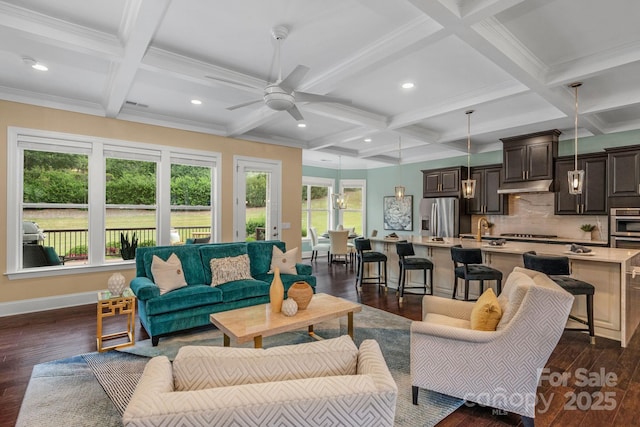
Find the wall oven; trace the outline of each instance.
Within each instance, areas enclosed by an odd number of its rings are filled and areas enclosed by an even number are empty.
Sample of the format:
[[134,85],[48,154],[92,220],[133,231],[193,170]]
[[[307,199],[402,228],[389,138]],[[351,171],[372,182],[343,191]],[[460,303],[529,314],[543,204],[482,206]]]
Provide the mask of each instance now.
[[610,241],[611,247],[631,249],[640,249],[640,208],[612,208],[610,214]]

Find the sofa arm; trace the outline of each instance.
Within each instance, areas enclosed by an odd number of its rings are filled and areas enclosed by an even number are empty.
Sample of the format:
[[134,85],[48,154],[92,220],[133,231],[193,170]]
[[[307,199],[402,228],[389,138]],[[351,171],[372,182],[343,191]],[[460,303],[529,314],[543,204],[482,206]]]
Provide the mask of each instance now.
[[465,320],[470,320],[472,310],[474,306],[474,302],[456,300],[452,299],[428,295],[423,297],[422,304],[422,318],[424,319],[427,313],[438,314]]
[[374,340],[368,339],[362,342],[359,348],[357,371],[358,375],[367,375],[373,378],[379,391],[388,391],[397,394],[397,386],[389,370],[378,343]]
[[420,335],[426,336],[430,336],[447,339],[453,341],[481,343],[487,343],[495,340],[504,335],[504,331],[484,331],[459,328],[430,322],[418,321],[412,321],[410,329],[412,340],[419,339]]
[[[166,393],[174,392],[173,381],[172,366],[170,360],[165,356],[158,356],[151,359],[147,364],[133,394],[123,415],[123,424],[128,426],[130,421],[138,419],[145,416],[150,410],[149,405],[157,402],[157,396]],[[139,425],[135,421],[133,425]]]
[[312,269],[311,265],[299,263],[296,263],[296,270],[298,275],[312,275]]
[[158,286],[152,281],[146,277],[136,277],[130,282],[130,287],[136,296],[137,300],[148,300],[155,297],[160,296],[160,290]]

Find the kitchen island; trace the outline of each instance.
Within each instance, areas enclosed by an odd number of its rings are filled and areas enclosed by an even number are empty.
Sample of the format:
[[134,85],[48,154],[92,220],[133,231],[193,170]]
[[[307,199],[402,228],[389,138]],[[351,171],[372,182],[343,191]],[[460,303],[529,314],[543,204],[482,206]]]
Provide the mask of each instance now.
[[[451,298],[454,278],[450,247],[459,244],[466,248],[481,248],[484,262],[488,265],[503,272],[503,284],[515,266],[523,267],[522,253],[533,250],[542,255],[567,256],[570,261],[572,276],[576,278],[592,284],[595,288],[594,303],[594,322],[596,335],[620,341],[622,346],[626,346],[636,328],[640,322],[640,251],[602,247],[589,247],[593,250],[587,254],[570,253],[568,246],[542,243],[511,241],[502,246],[490,246],[488,240],[479,242],[471,239],[447,238],[439,242],[428,237],[414,236],[401,236],[401,239],[412,242],[417,256],[430,258],[434,264],[434,295]],[[373,249],[384,253],[388,256],[389,286],[397,289],[398,277],[398,265],[395,244],[399,239],[371,238]],[[585,318],[586,310],[586,302],[584,298],[577,297],[571,313],[580,318]],[[408,276],[408,286],[421,286],[422,273]],[[471,281],[470,286],[469,298],[477,298],[479,293],[478,281]],[[490,285],[496,292],[495,282],[485,282],[485,286]]]

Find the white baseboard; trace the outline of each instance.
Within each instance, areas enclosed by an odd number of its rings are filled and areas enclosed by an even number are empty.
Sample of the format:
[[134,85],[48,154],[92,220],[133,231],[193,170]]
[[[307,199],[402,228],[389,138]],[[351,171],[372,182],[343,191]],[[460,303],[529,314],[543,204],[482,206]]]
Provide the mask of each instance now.
[[76,306],[89,304],[97,302],[97,292],[91,292],[79,293],[56,296],[15,301],[4,303],[0,303],[0,317],[29,313]]

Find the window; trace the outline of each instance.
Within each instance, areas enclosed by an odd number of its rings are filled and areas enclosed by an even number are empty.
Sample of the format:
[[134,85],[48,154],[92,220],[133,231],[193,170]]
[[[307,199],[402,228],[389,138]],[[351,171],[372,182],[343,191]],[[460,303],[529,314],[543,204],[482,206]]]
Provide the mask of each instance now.
[[121,253],[121,236],[132,242],[134,234],[139,246],[164,245],[185,240],[196,233],[206,233],[216,240],[215,225],[219,216],[214,209],[218,170],[219,154],[186,149],[26,129],[9,128],[8,203],[17,208],[8,213],[7,244],[23,250],[7,251],[7,270],[9,274],[26,273],[32,276],[42,274],[57,274],[56,270],[71,272],[125,262]]
[[332,180],[319,178],[307,177],[303,177],[302,194],[302,237],[305,238],[309,236],[308,231],[310,227],[314,227],[320,235],[332,227],[331,220],[331,206]]
[[344,193],[347,197],[347,208],[339,210],[339,222],[346,228],[355,228],[355,233],[359,235],[364,235],[366,230],[366,226],[365,222],[366,214],[365,208],[366,204],[365,196],[366,192],[366,180],[341,180],[340,185],[340,191]]

